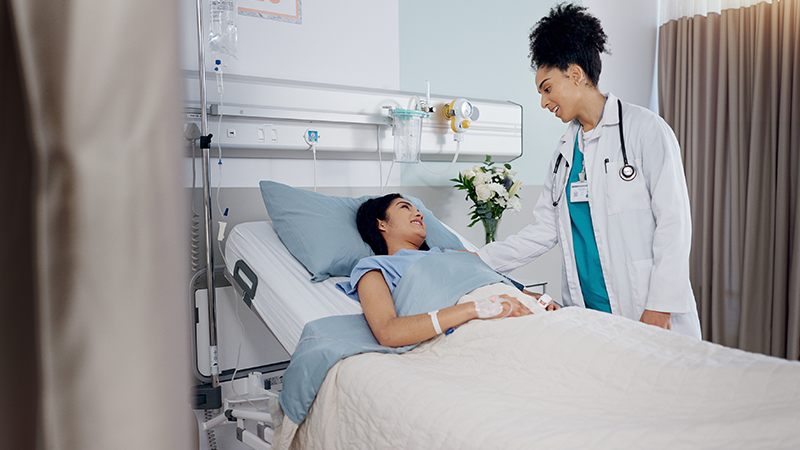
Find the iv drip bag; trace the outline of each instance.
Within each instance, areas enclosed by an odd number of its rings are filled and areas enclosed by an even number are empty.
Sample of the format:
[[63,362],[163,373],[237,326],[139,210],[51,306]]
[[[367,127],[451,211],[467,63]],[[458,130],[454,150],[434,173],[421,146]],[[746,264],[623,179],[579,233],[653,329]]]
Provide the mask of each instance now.
[[238,37],[236,21],[238,10],[235,0],[210,0],[210,18],[209,49],[214,53],[224,56],[229,56],[237,59],[237,45]]

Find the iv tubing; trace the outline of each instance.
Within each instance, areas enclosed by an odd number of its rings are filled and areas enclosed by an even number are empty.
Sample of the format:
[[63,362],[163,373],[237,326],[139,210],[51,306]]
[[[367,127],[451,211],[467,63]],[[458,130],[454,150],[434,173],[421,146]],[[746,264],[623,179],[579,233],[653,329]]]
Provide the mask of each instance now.
[[377,139],[377,151],[379,159],[379,184],[381,188],[380,193],[383,194],[384,190],[383,182],[382,167],[382,159],[380,141],[380,125],[377,126],[377,131],[376,135]]
[[460,152],[460,147],[461,141],[456,141],[457,144],[457,148],[453,159],[449,166],[442,171],[438,172],[434,171],[429,168],[420,160],[420,165],[431,173],[433,174],[440,175],[445,173],[449,171],[453,167],[456,162]]

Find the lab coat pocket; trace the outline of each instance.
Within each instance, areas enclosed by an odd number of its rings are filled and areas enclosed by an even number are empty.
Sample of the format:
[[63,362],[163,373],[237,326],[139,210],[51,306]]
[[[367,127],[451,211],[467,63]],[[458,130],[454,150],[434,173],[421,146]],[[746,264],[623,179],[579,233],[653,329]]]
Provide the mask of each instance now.
[[632,299],[636,309],[633,313],[636,315],[635,320],[639,319],[644,310],[650,286],[650,279],[654,263],[652,258],[643,260],[633,261],[627,262],[629,280],[631,288]]
[[605,175],[607,208],[609,216],[629,211],[645,209],[650,209],[650,194],[645,182],[645,179],[640,170],[642,160],[638,158],[631,162],[637,169],[637,175],[632,180],[628,181],[623,180],[619,175],[620,171],[624,164],[622,160],[616,161],[609,161],[606,165],[606,173]]

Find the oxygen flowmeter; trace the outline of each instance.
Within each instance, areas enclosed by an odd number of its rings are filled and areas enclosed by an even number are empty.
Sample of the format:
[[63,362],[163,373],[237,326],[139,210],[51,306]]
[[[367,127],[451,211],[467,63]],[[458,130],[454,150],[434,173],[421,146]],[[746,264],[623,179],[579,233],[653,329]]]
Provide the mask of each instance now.
[[454,139],[458,141],[463,140],[463,135],[471,125],[471,122],[477,120],[480,115],[479,109],[464,98],[458,98],[447,104],[445,104],[443,110],[445,117],[450,120],[450,124],[451,128],[455,133]]

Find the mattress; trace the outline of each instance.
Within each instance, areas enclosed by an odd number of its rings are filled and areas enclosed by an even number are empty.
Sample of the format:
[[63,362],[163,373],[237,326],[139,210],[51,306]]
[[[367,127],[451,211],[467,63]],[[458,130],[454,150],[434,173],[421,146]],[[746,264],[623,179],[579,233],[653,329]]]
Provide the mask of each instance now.
[[282,243],[270,221],[239,223],[230,231],[225,248],[225,264],[229,273],[233,273],[236,262],[243,259],[259,279],[251,308],[270,329],[287,352],[291,354],[297,346],[302,330],[306,323],[324,317],[335,315],[360,314],[362,310],[359,303],[351,299],[337,289],[335,284],[348,278],[337,277],[314,283],[310,282],[310,275],[298,260],[293,257]]

